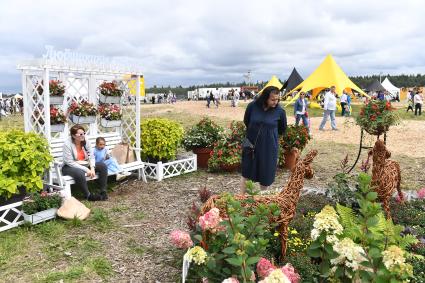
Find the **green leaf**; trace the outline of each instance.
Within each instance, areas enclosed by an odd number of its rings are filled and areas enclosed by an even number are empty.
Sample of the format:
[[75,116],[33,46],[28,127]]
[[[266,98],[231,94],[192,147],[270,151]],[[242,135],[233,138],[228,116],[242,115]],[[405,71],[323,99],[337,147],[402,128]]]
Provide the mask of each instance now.
[[317,258],[321,256],[321,250],[319,249],[309,249],[308,248],[307,253],[310,257]]
[[377,193],[375,192],[369,192],[368,194],[367,192],[366,198],[367,200],[372,201],[376,200],[377,198]]
[[310,246],[309,248],[312,249],[316,249],[321,247],[322,245],[323,244],[317,241],[313,241]]
[[229,247],[228,247],[222,250],[223,253],[228,254],[235,254],[236,251],[235,247],[231,247],[233,246]]
[[370,248],[368,252],[369,256],[373,258],[379,258],[381,255],[381,251],[379,249],[375,248]]
[[234,257],[232,258],[226,258],[225,261],[226,261],[230,264],[236,266],[242,266],[243,261],[241,257]]
[[260,257],[251,257],[246,260],[246,264],[249,265],[257,263],[260,259]]

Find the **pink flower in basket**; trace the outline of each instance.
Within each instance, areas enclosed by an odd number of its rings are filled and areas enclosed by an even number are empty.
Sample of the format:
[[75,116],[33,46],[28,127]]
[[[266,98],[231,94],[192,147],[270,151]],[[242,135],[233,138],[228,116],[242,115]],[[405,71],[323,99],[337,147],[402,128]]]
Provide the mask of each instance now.
[[211,230],[217,227],[221,221],[218,208],[212,208],[211,210],[206,213],[202,216],[199,217],[199,224],[204,231],[207,230]]
[[417,197],[420,199],[424,199],[425,197],[425,187],[423,188],[418,191],[417,192]]
[[259,262],[257,264],[257,268],[256,266],[257,273],[260,278],[266,278],[276,267],[268,260],[264,258],[261,258]]
[[170,237],[171,241],[174,246],[178,248],[185,249],[189,248],[193,246],[193,243],[191,239],[189,234],[183,231],[177,230],[175,230],[171,232]]

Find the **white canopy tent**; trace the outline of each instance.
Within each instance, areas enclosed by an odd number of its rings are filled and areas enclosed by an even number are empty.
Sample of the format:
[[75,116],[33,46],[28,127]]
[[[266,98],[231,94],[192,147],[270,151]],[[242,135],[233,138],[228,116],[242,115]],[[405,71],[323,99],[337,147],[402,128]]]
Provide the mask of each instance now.
[[400,96],[400,88],[398,88],[391,83],[388,78],[387,76],[384,81],[380,84],[395,98]]

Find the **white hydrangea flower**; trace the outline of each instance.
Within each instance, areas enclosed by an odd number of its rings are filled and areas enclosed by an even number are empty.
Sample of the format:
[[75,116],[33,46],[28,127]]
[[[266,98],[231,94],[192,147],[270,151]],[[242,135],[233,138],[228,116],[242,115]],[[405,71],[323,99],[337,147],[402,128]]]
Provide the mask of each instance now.
[[291,283],[290,279],[284,274],[282,270],[278,268],[278,269],[273,270],[267,277],[260,281],[258,282],[261,283]]
[[314,229],[311,232],[311,239],[316,240],[323,231],[329,232],[335,235],[339,235],[342,233],[343,229],[342,225],[338,222],[338,216],[335,210],[332,206],[327,205],[323,208],[321,212],[315,215],[315,220],[313,226]]
[[396,246],[392,245],[393,246],[389,246],[386,250],[382,252],[383,258],[383,262],[387,269],[391,271],[392,269],[398,265],[401,266],[405,264],[405,262],[404,251],[400,248]]
[[365,252],[363,248],[359,245],[355,244],[350,238],[344,238],[333,246],[334,251],[339,254],[337,258],[331,260],[331,264],[335,265],[344,264],[348,267],[355,271],[361,269],[365,269],[359,264],[368,259],[364,256]]

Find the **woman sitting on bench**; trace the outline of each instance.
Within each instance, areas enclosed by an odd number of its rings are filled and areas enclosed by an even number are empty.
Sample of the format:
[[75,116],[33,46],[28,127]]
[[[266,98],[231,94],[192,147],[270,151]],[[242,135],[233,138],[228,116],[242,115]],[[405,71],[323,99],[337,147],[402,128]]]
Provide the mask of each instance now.
[[[108,178],[107,166],[102,162],[95,163],[95,157],[90,144],[85,137],[85,130],[83,126],[76,124],[70,130],[71,137],[64,143],[63,152],[63,166],[62,171],[63,175],[70,175],[75,181],[75,186],[82,190],[87,200],[91,201],[104,200],[108,199],[106,190],[107,188],[107,176]],[[97,181],[100,187],[101,195],[91,194],[88,188],[86,176],[90,178],[94,178],[97,172],[99,174]]]

